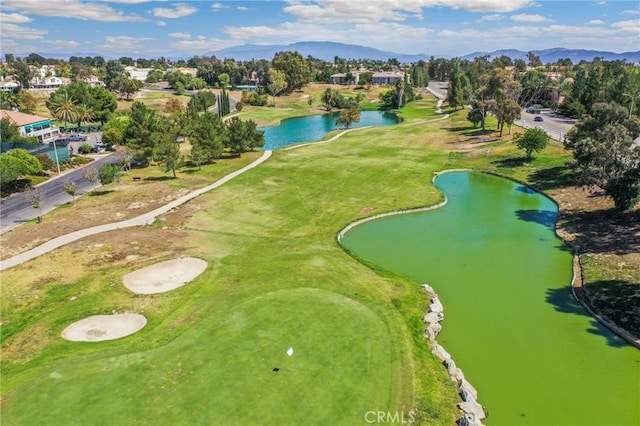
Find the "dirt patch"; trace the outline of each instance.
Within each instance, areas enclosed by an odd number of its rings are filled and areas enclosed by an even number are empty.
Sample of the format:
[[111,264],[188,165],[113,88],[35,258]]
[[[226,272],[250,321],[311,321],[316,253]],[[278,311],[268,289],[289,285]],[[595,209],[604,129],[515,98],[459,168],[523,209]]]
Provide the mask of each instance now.
[[123,279],[124,285],[133,292],[139,294],[153,294],[165,292],[181,287],[194,279],[207,269],[207,261],[195,258],[185,257],[154,264],[127,274]]
[[[171,188],[163,182],[153,182],[141,184],[134,184],[123,182],[106,197],[95,192],[84,196],[82,202],[78,202],[69,208],[58,209],[46,215],[45,219],[41,224],[28,223],[11,230],[0,237],[0,259],[6,259],[44,243],[58,236],[99,225],[132,218],[157,208],[185,194],[188,190]],[[131,203],[132,198],[137,201]]]
[[146,325],[147,321],[143,315],[132,313],[124,313],[126,314],[104,315],[100,315],[92,316],[76,322],[65,328],[62,333],[62,337],[67,340],[71,341],[92,342],[118,339],[132,334],[140,330]]

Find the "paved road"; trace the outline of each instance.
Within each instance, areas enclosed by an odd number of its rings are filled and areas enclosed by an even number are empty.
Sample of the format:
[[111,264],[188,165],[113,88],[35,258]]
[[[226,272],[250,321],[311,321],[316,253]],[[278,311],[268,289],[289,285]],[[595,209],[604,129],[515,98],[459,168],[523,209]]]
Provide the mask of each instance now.
[[[521,113],[521,119],[516,121],[515,124],[525,128],[533,128],[537,127],[543,129],[552,138],[563,142],[566,133],[575,125],[576,120],[550,113],[535,114],[527,113],[524,108]],[[430,81],[427,90],[440,99],[447,98],[448,82]],[[539,116],[543,117],[543,122],[538,122],[534,121],[534,117]]]
[[428,90],[437,97],[441,99],[446,99],[448,90],[448,82],[446,81],[442,82],[438,81],[429,81],[428,86]]
[[[71,201],[72,197],[67,194],[63,188],[66,181],[75,182],[78,187],[78,191],[76,197],[81,196],[93,189],[93,185],[85,180],[82,174],[82,168],[77,168],[69,171],[65,171],[59,175],[36,186],[37,190],[42,194],[42,214],[46,214],[58,207]],[[39,214],[39,210],[32,207],[27,193],[17,193],[1,201],[0,210],[0,234],[36,218]],[[98,168],[103,164],[116,162],[117,158],[114,154],[105,154],[93,157],[97,160],[83,167],[94,167]],[[99,182],[95,185],[100,185]]]
[[[538,127],[544,130],[552,138],[559,141],[563,141],[566,134],[576,123],[577,120],[557,115],[553,113],[547,113],[537,114],[527,113],[524,109],[521,113],[521,119],[516,121],[515,124],[525,128],[529,128]],[[535,116],[540,116],[543,118],[544,122],[538,122],[534,121]]]

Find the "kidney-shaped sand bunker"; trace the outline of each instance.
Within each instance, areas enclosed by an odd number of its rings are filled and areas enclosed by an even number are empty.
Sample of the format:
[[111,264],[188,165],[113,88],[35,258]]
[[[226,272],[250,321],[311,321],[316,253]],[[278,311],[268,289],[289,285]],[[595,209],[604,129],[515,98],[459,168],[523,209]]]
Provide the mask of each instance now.
[[147,319],[142,315],[134,313],[124,313],[126,314],[102,315],[95,315],[76,322],[66,327],[62,333],[62,337],[67,340],[72,341],[92,342],[99,341],[112,340],[127,336],[136,332],[143,328],[147,323]]
[[152,294],[166,292],[180,287],[191,281],[204,272],[207,267],[207,262],[200,259],[188,257],[184,257],[154,264],[129,273],[123,279],[124,285],[133,292],[139,294]]

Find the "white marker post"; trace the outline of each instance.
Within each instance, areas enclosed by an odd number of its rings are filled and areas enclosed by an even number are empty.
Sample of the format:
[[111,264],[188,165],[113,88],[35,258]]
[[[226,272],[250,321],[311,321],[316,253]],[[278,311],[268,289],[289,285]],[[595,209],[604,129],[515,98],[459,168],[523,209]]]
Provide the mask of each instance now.
[[[294,352],[293,348],[291,347],[286,351],[287,355],[291,358]],[[294,371],[293,368],[293,361],[291,361],[292,372]]]

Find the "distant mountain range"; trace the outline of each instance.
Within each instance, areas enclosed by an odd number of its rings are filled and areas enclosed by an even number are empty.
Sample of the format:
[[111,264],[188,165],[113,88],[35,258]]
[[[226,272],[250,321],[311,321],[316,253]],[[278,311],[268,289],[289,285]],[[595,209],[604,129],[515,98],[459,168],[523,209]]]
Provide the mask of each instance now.
[[414,55],[397,53],[385,51],[370,47],[332,42],[299,42],[287,45],[246,45],[208,52],[207,55],[222,58],[233,58],[237,60],[266,59],[271,60],[277,52],[286,51],[296,51],[304,57],[311,56],[317,59],[328,61],[333,61],[336,56],[346,59],[362,59],[381,60],[385,61],[389,59],[394,58],[401,62],[416,62],[419,60],[427,60],[428,56],[421,54]]
[[[411,55],[384,51],[369,47],[331,42],[302,42],[286,45],[246,45],[215,51],[208,52],[207,55],[222,58],[233,58],[237,60],[266,59],[270,60],[277,52],[289,50],[298,52],[305,57],[309,56],[327,61],[333,61],[335,56],[347,59],[361,59],[384,60],[394,58],[401,62],[416,62],[420,60],[428,60],[429,56],[422,54]],[[556,48],[541,50],[534,50],[533,53],[540,57],[542,63],[553,63],[561,59],[569,58],[574,64],[584,60],[589,62],[597,57],[607,61],[618,60],[625,60],[630,63],[640,62],[640,51],[619,53],[593,50]],[[463,59],[472,60],[476,57],[488,55],[492,59],[504,55],[509,57],[513,60],[518,59],[528,60],[526,52],[513,49],[508,50],[498,50],[491,52],[477,52],[460,57]]]
[[[215,56],[219,58],[232,58],[239,61],[244,61],[254,59],[262,59],[271,60],[277,52],[286,51],[297,51],[304,57],[310,56],[327,61],[333,61],[336,56],[347,59],[361,59],[384,60],[394,58],[403,63],[409,63],[429,59],[429,55],[423,54],[405,54],[383,51],[375,48],[358,45],[322,41],[318,42],[302,42],[285,45],[244,45],[216,51],[210,51],[200,56]],[[532,50],[544,63],[553,63],[561,59],[569,58],[574,63],[578,63],[583,60],[591,62],[596,57],[609,61],[618,60],[625,60],[629,63],[640,63],[640,51],[619,53],[605,51],[578,49],[553,48],[541,50]],[[527,52],[513,49],[488,52],[480,51],[459,57],[463,59],[472,60],[476,57],[488,55],[492,59],[504,55],[509,57],[513,60],[518,59],[528,60]],[[98,56],[98,53],[38,53],[44,57],[53,58],[67,59],[71,56]],[[139,57],[139,55],[124,53],[116,57],[104,55],[105,59],[115,59],[121,56]],[[182,57],[167,56],[170,60],[188,59],[192,56]],[[15,54],[19,57],[24,57],[28,54]]]
[[[575,64],[583,60],[591,62],[595,57],[608,61],[625,60],[629,63],[640,63],[640,51],[631,52],[617,53],[606,51],[575,49],[555,48],[530,51],[538,56],[543,63],[554,63],[561,59],[569,58]],[[472,60],[477,57],[488,55],[490,60],[504,55],[509,57],[513,60],[520,59],[528,61],[527,52],[511,49],[506,50],[498,50],[491,52],[477,52],[460,57],[464,59]]]

